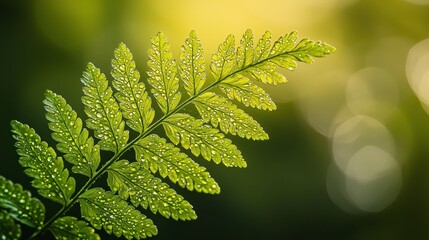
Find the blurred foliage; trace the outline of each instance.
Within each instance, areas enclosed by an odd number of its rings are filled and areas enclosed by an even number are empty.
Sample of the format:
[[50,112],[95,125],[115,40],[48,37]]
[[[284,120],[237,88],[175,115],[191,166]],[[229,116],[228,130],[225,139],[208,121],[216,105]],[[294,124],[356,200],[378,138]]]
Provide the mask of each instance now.
[[266,29],[270,29],[275,37],[295,29],[303,36],[326,41],[337,47],[337,53],[312,65],[300,65],[298,71],[285,75],[290,80],[285,86],[269,89],[279,109],[269,115],[252,109],[247,112],[257,118],[271,138],[263,142],[248,142],[237,138],[233,141],[242,149],[248,162],[248,168],[244,170],[219,168],[212,165],[207,166],[219,180],[222,192],[218,197],[180,191],[194,206],[199,215],[198,221],[189,222],[171,222],[148,214],[158,225],[161,234],[156,239],[226,239],[264,238],[268,239],[429,239],[429,149],[426,145],[429,134],[429,118],[416,95],[408,82],[415,71],[407,59],[411,58],[410,49],[429,37],[429,2],[424,0],[328,0],[324,1],[310,0],[297,1],[269,0],[206,1],[184,0],[106,2],[99,0],[58,1],[50,0],[18,1],[0,0],[0,41],[2,48],[1,68],[2,110],[0,126],[2,160],[1,175],[27,186],[31,184],[21,171],[12,141],[9,122],[13,119],[31,123],[43,139],[49,139],[49,131],[44,119],[42,100],[45,89],[50,89],[64,96],[82,117],[84,108],[80,102],[81,88],[80,77],[88,61],[93,62],[107,73],[113,50],[122,41],[133,51],[139,70],[145,71],[150,38],[161,30],[172,43],[173,54],[178,57],[180,47],[191,29],[198,32],[207,54],[212,52],[228,33],[239,36],[247,28],[253,29],[257,38]]

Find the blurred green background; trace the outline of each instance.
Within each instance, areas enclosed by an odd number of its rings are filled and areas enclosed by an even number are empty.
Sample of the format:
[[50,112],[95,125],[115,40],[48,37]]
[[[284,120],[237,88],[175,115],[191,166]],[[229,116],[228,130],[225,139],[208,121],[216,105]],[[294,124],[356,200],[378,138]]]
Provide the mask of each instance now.
[[[211,196],[174,188],[193,204],[200,218],[191,222],[175,222],[145,211],[159,228],[159,239],[429,239],[429,117],[427,113],[429,98],[429,0],[299,0],[176,1],[170,0],[148,1],[56,0],[13,1],[0,0],[1,86],[0,100],[2,107],[0,121],[1,151],[2,155],[0,174],[29,188],[29,178],[25,176],[20,168],[10,132],[9,121],[15,119],[30,124],[47,141],[53,145],[44,115],[42,100],[46,88],[63,95],[83,119],[80,76],[89,60],[108,74],[114,49],[122,41],[131,49],[144,79],[150,39],[160,30],[168,37],[176,58],[182,44],[190,31],[195,30],[201,39],[207,60],[228,34],[233,33],[238,40],[246,29],[251,28],[258,39],[265,30],[271,30],[275,38],[296,29],[301,37],[325,41],[337,47],[337,53],[308,65],[301,64],[295,72],[283,72],[290,81],[282,86],[265,86],[278,105],[278,111],[266,112],[249,109],[245,110],[258,120],[270,136],[270,141],[255,142],[232,137],[234,143],[241,149],[248,164],[248,169],[229,169],[198,159],[200,163],[209,169],[222,188],[221,195]],[[48,211],[53,212],[58,206],[48,203]]]

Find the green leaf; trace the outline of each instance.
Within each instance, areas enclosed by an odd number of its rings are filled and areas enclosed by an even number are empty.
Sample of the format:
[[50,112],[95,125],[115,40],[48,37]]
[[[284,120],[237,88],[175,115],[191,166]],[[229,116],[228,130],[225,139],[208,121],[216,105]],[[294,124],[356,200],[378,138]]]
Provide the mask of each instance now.
[[76,240],[98,240],[100,239],[99,235],[95,233],[94,229],[88,226],[86,222],[77,220],[77,218],[68,216],[63,217],[59,218],[53,223],[49,229],[53,234],[57,240],[67,240],[71,239]]
[[188,38],[186,39],[185,43],[182,47],[180,57],[179,72],[180,76],[183,81],[185,89],[190,96],[194,96],[201,90],[204,85],[206,78],[205,62],[204,57],[203,49],[201,45],[200,41],[197,37],[195,31],[191,31]]
[[215,80],[215,81],[220,80],[226,77],[233,72],[236,68],[235,39],[233,35],[229,35],[223,43],[218,47],[218,51],[212,56],[212,61],[210,66],[212,74]]
[[116,152],[120,151],[124,147],[128,140],[128,131],[124,129],[125,125],[118,104],[112,95],[112,90],[109,86],[104,74],[91,63],[89,63],[86,70],[83,74],[83,78],[80,79],[84,85],[83,89],[84,95],[81,99],[85,106],[85,111],[88,116],[87,123],[88,128],[93,129],[96,137],[100,140],[99,144],[101,149]]
[[39,228],[44,224],[45,209],[44,205],[37,199],[31,197],[31,192],[24,190],[20,184],[15,184],[2,176],[0,176],[0,208],[7,210],[8,214],[15,219],[22,223],[34,228]]
[[127,204],[127,202],[111,192],[98,188],[88,189],[79,199],[81,210],[81,214],[85,219],[89,221],[94,228],[99,229],[103,228],[108,234],[113,234],[118,237],[123,235],[128,239],[136,238],[137,239],[149,237],[157,234],[157,229],[153,222],[133,207]]
[[148,170],[144,168],[137,162],[129,163],[125,160],[121,160],[111,165],[108,170],[108,184],[114,194],[117,190],[120,197],[126,201],[129,197],[134,207],[140,205],[146,209],[149,207],[154,214],[158,212],[165,217],[169,218],[170,216],[174,219],[189,220],[196,219],[196,215],[191,205],[188,201],[184,200],[182,196],[178,194],[165,183],[163,183],[160,179],[153,176]]
[[235,99],[241,102],[246,106],[252,107],[265,110],[276,110],[276,105],[265,91],[261,88],[253,83],[247,78],[240,74],[236,74],[222,81],[219,86],[224,93],[231,99]]
[[220,190],[219,186],[206,170],[206,169],[195,162],[179,149],[172,144],[166,142],[165,138],[161,138],[154,134],[152,134],[145,138],[138,141],[134,147],[136,154],[136,158],[146,169],[150,169],[154,173],[158,172],[164,178],[168,176],[173,183],[178,183],[181,187],[185,187],[189,190],[194,190],[205,193],[218,194]]
[[207,160],[213,160],[217,165],[221,162],[228,167],[246,167],[247,165],[240,152],[234,144],[215,128],[203,124],[202,120],[193,118],[192,116],[185,114],[179,113],[172,115],[163,122],[164,129],[167,135],[173,143],[177,145],[180,142],[185,149],[190,149],[192,153],[196,156],[202,155]]
[[253,62],[255,63],[260,62],[264,60],[266,60],[270,53],[271,49],[271,33],[270,31],[266,31],[258,42],[258,43],[255,49],[254,58]]
[[253,63],[254,56],[253,39],[253,34],[251,30],[250,29],[246,31],[241,40],[241,44],[237,49],[237,65],[239,69],[242,69],[248,66]]
[[270,52],[270,57],[276,57],[280,55],[282,55],[293,50],[297,40],[297,33],[296,31],[292,31],[292,32],[281,37],[274,43],[272,48]]
[[72,171],[76,173],[91,177],[94,175],[100,162],[100,149],[98,145],[94,145],[94,140],[90,137],[87,129],[82,127],[82,120],[78,118],[76,112],[66,102],[64,98],[48,90],[45,94],[45,98],[44,102],[46,111],[47,111],[46,118],[50,121],[49,128],[53,131],[52,136],[58,143],[57,148],[60,152],[65,153],[64,158],[69,162],[73,164]]
[[268,139],[268,134],[263,129],[257,121],[226,99],[211,92],[207,92],[195,98],[194,104],[204,121],[209,122],[215,127],[219,127],[223,132],[228,133],[249,139],[251,138],[255,140],[264,140]]
[[21,229],[19,224],[16,224],[14,220],[6,211],[0,210],[0,239],[15,240],[19,240],[21,236]]
[[[286,83],[287,81],[286,79],[281,73],[277,72],[277,65],[274,63],[277,62],[282,61],[282,64],[288,64],[290,63],[285,63],[286,60],[290,60],[288,58],[284,58],[284,60],[280,60],[280,58],[276,59],[271,60],[250,68],[245,71],[246,73],[250,73],[253,77],[261,82],[265,83],[274,84],[274,85],[279,84]],[[289,68],[295,67],[296,63],[292,60],[291,63],[288,67]]]
[[25,172],[28,176],[33,177],[32,186],[38,189],[39,194],[46,198],[50,199],[63,205],[68,203],[75,189],[75,181],[73,177],[69,177],[68,169],[64,169],[62,158],[57,156],[54,149],[50,148],[46,142],[41,141],[40,136],[36,134],[35,130],[26,125],[16,121],[11,121],[12,131],[16,140],[16,144],[17,152],[20,156],[19,163],[26,168]]
[[119,102],[123,115],[127,120],[128,126],[139,133],[143,132],[154,119],[155,113],[151,105],[152,102],[146,91],[145,85],[139,81],[140,77],[140,73],[136,70],[136,66],[132,54],[125,44],[121,43],[114,52],[114,58],[112,61],[112,70],[111,74],[114,78],[113,84],[114,88],[119,91],[115,95]]
[[148,50],[149,59],[147,63],[149,68],[147,73],[149,76],[148,81],[154,89],[151,90],[159,106],[164,113],[168,113],[176,107],[179,103],[181,98],[181,94],[179,91],[179,80],[177,76],[177,68],[175,60],[172,58],[172,54],[170,50],[170,45],[163,33],[159,33],[151,40],[152,48]]
[[[236,99],[245,106],[274,111],[276,106],[267,93],[260,87],[260,83],[276,84],[285,83],[286,79],[276,68],[295,70],[299,62],[310,63],[317,57],[323,57],[334,52],[335,48],[325,43],[305,39],[298,41],[296,31],[286,34],[273,43],[269,30],[255,43],[252,31],[247,29],[236,49],[234,36],[230,34],[211,57],[210,71],[214,79],[207,83],[205,59],[202,46],[195,32],[191,31],[182,48],[178,65],[172,55],[169,42],[161,32],[151,39],[151,48],[148,52],[148,85],[163,115],[156,120],[151,98],[138,72],[130,50],[122,43],[115,49],[111,73],[113,79],[111,88],[104,74],[90,62],[82,76],[86,120],[88,131],[82,121],[61,96],[50,91],[46,92],[44,103],[50,128],[58,149],[73,166],[72,171],[90,177],[74,195],[75,181],[64,167],[62,159],[29,126],[15,121],[11,123],[20,163],[32,180],[32,184],[41,195],[63,205],[50,219],[44,223],[45,207],[20,186],[0,177],[0,237],[8,239],[20,238],[22,223],[35,228],[35,233],[29,238],[40,238],[48,229],[58,239],[100,239],[94,230],[103,228],[107,233],[130,239],[146,238],[157,234],[157,226],[136,208],[145,208],[168,218],[187,220],[195,219],[196,215],[190,203],[155,175],[167,178],[182,187],[200,192],[215,194],[220,193],[219,186],[207,170],[184,153],[188,150],[194,155],[230,167],[247,167],[240,150],[225,135],[229,133],[248,139],[260,140],[269,139],[260,124],[229,99]],[[65,216],[77,201],[81,206],[81,214],[93,227],[75,217]],[[106,171],[108,185],[113,192],[94,187]],[[132,147],[135,151],[136,162],[121,161]],[[100,166],[100,150],[112,151],[111,157]],[[161,125],[172,143],[154,134]],[[201,116],[200,120],[183,112],[193,112],[192,103]],[[182,100],[180,90],[182,86],[189,97]],[[129,141],[129,128],[136,131],[135,137]],[[89,129],[93,132],[98,144],[90,136]]]

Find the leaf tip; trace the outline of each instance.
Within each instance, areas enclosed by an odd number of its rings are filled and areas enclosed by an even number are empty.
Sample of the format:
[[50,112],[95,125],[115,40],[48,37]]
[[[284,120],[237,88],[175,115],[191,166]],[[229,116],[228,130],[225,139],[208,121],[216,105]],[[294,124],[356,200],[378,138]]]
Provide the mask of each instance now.
[[124,42],[120,42],[118,46],[118,48],[127,48],[125,43]]
[[190,37],[195,37],[196,35],[196,31],[195,30],[191,30],[189,34]]

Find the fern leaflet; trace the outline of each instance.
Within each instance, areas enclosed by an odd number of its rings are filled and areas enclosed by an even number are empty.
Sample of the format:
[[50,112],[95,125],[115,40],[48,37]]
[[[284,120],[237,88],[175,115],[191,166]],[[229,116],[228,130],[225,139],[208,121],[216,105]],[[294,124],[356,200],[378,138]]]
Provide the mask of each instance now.
[[172,54],[170,50],[170,45],[164,34],[159,33],[151,40],[152,48],[148,50],[149,57],[148,64],[149,69],[148,73],[149,77],[148,82],[153,86],[152,92],[159,106],[164,113],[167,113],[174,109],[179,103],[181,98],[181,94],[179,91],[179,80],[177,76],[177,68],[175,60],[172,59]]
[[17,121],[12,121],[11,125],[13,129],[14,137],[17,141],[15,145],[17,148],[17,152],[20,156],[19,163],[24,167],[26,167],[25,172],[28,176],[33,177],[32,185],[38,189],[39,194],[46,198],[50,199],[63,205],[67,204],[75,189],[75,181],[73,177],[69,177],[68,169],[64,169],[62,158],[57,156],[54,149],[50,148],[46,142],[42,142],[40,138],[33,129],[28,126]]
[[95,131],[95,136],[100,139],[99,146],[100,144],[101,149],[116,152],[120,151],[124,147],[128,140],[128,131],[124,129],[125,125],[118,104],[112,95],[112,90],[108,85],[105,75],[101,73],[99,69],[95,67],[92,63],[89,63],[81,81],[84,84],[83,91],[85,95],[81,98],[85,106],[85,111],[88,116],[87,123],[88,127]]
[[246,106],[255,107],[259,109],[268,110],[276,110],[276,105],[265,91],[260,87],[253,83],[247,78],[240,74],[234,74],[234,75],[222,81],[219,86],[224,93],[231,99],[235,99],[241,102]]
[[3,189],[0,193],[0,208],[6,210],[10,216],[18,221],[27,225],[34,228],[39,228],[43,225],[45,213],[45,208],[43,204],[36,198],[32,198],[30,192],[23,189],[21,185],[15,184],[1,176],[0,177],[0,189]]
[[50,121],[49,128],[53,131],[52,138],[58,142],[57,149],[61,152],[65,154],[64,157],[66,160],[74,165],[72,169],[73,172],[87,176],[92,178],[96,171],[100,162],[100,150],[99,145],[95,144],[93,139],[89,135],[88,130],[82,127],[82,121],[73,110],[70,105],[67,104],[64,98],[48,90],[45,94],[45,98],[44,102],[46,111],[47,111],[46,118]]
[[192,116],[185,114],[181,114],[177,113],[169,117],[163,124],[167,135],[173,143],[177,144],[180,142],[185,149],[190,149],[192,153],[196,156],[202,155],[207,160],[212,160],[218,164],[221,162],[228,167],[246,167],[247,165],[242,156],[241,153],[232,142],[216,129],[204,124],[202,120],[193,118]]
[[235,50],[235,39],[233,35],[229,35],[225,41],[218,47],[218,52],[213,55],[212,60],[210,67],[211,68],[211,72],[215,80],[219,80],[226,77],[236,69]]
[[88,226],[86,222],[77,220],[75,217],[66,216],[57,219],[51,226],[50,230],[57,240],[67,240],[71,239],[78,240],[98,240],[101,238],[94,231],[94,229]]
[[114,163],[108,170],[108,183],[113,192],[118,191],[120,197],[125,200],[130,199],[134,206],[142,205],[145,209],[149,207],[153,213],[159,212],[165,217],[169,218],[170,216],[174,219],[188,220],[197,219],[191,205],[165,183],[161,182],[161,180],[155,177],[146,169],[141,167],[141,165],[137,162],[130,163],[126,160],[122,160]]
[[180,76],[184,84],[185,89],[189,95],[189,96],[193,96],[200,92],[203,87],[206,80],[206,76],[204,55],[202,47],[200,42],[194,30],[190,32],[189,38],[186,39],[185,43],[182,47],[180,57],[179,70]]
[[143,132],[154,119],[155,113],[151,106],[151,100],[146,91],[143,83],[139,81],[140,75],[136,68],[136,66],[131,53],[125,44],[121,43],[114,53],[115,57],[112,61],[112,75],[114,78],[113,85],[118,92],[114,95],[118,99],[122,111],[125,118],[128,119],[127,123],[130,128],[140,133]]
[[128,239],[137,238],[137,239],[149,237],[157,234],[157,229],[153,222],[137,210],[127,204],[127,202],[111,192],[105,191],[100,188],[94,188],[88,190],[82,194],[79,200],[81,207],[81,213],[83,217],[91,223],[94,228],[99,229],[103,227],[106,232],[110,234],[112,233],[118,237],[123,235]]
[[10,214],[5,211],[1,210],[0,211],[0,238],[3,239],[17,240],[20,239],[22,233],[21,232],[21,228],[19,224],[16,224],[14,220]]
[[257,122],[250,116],[240,109],[235,105],[223,97],[211,92],[207,92],[202,94],[195,99],[194,104],[201,116],[204,122],[210,122],[215,127],[219,127],[223,132],[228,133],[249,139],[260,140],[264,140],[268,139],[268,134],[263,129],[258,122]]
[[136,158],[146,169],[150,169],[154,173],[158,172],[164,178],[168,176],[173,183],[178,183],[181,187],[185,187],[189,190],[195,190],[199,192],[210,193],[215,194],[220,192],[219,186],[206,170],[205,168],[199,165],[182,152],[171,144],[166,142],[166,140],[154,134],[138,141],[134,147],[136,152]]

